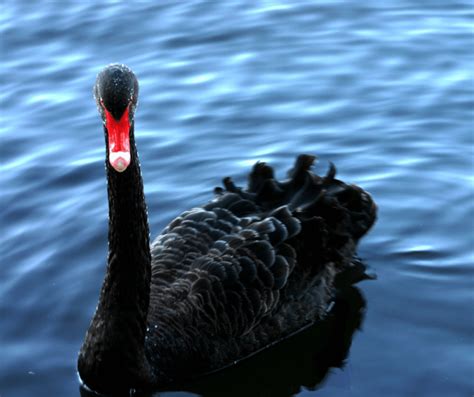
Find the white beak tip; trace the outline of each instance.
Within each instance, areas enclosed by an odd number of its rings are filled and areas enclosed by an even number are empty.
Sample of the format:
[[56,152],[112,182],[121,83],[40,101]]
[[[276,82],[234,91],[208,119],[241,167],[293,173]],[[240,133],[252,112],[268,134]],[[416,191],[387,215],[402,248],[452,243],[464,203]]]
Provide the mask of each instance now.
[[130,163],[130,153],[128,152],[110,152],[109,155],[109,161],[112,167],[118,172],[122,172],[126,170]]

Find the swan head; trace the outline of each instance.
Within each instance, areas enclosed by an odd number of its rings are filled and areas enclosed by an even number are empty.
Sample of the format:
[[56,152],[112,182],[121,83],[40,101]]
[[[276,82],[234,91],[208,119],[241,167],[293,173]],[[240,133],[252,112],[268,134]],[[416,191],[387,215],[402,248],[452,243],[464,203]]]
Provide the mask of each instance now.
[[108,160],[113,169],[118,172],[124,172],[130,164],[131,159],[130,152],[130,139],[131,127],[133,123],[135,111],[137,105],[139,88],[137,78],[131,69],[122,64],[111,64],[106,67],[98,74],[94,88],[94,95],[98,109],[106,129],[108,153]]

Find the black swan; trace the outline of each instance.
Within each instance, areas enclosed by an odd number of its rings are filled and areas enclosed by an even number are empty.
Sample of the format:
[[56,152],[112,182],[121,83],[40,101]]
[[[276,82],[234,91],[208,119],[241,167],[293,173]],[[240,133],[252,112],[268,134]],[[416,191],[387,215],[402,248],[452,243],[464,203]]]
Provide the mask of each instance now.
[[88,388],[101,393],[122,393],[134,389],[160,388],[226,367],[296,333],[323,318],[337,291],[339,283],[352,284],[366,277],[364,264],[354,258],[357,241],[370,229],[376,218],[376,206],[369,194],[356,186],[346,184],[335,178],[335,168],[332,164],[326,176],[320,177],[310,171],[315,156],[300,154],[286,181],[275,180],[272,167],[258,161],[250,172],[246,189],[238,188],[229,177],[224,179],[224,188],[215,188],[215,198],[201,207],[184,212],[171,222],[150,246],[146,204],[134,134],[134,115],[138,97],[138,82],[133,72],[125,65],[110,65],[99,73],[94,89],[95,99],[104,123],[109,210],[108,265],[97,308],[79,354],[78,369],[81,379]]

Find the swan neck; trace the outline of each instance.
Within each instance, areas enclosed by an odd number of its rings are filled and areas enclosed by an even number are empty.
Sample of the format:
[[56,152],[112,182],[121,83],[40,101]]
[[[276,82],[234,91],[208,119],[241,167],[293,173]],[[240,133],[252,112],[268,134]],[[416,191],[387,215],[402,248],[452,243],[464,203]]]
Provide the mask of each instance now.
[[78,369],[83,381],[95,391],[110,392],[116,387],[142,387],[151,381],[151,370],[145,354],[145,339],[150,290],[151,266],[151,257],[149,245],[149,231],[143,185],[137,153],[133,136],[133,124],[130,130],[130,146],[131,162],[126,170],[119,173],[110,166],[107,153],[106,165],[108,189],[109,215],[109,246],[107,270],[100,295],[98,307],[88,331],[79,356]]
[[131,163],[124,172],[117,172],[110,164],[107,157],[106,162],[108,189],[109,215],[109,224],[108,239],[109,245],[107,274],[102,297],[106,302],[109,311],[117,310],[121,313],[123,307],[134,308],[136,320],[140,323],[140,332],[138,336],[144,340],[146,325],[146,318],[148,311],[151,270],[151,258],[149,244],[149,231],[143,185],[139,162],[133,134],[133,124],[130,131],[130,145]]
[[130,151],[131,159],[130,164],[126,170],[122,172],[118,172],[109,164],[109,150],[106,151],[107,155],[106,163],[108,192],[109,214],[109,263],[113,254],[121,254],[121,257],[129,259],[128,261],[121,260],[128,265],[134,265],[131,256],[138,253],[147,253],[149,259],[149,229],[147,217],[147,210],[144,193],[143,184],[137,150],[135,144],[132,125],[130,133]]

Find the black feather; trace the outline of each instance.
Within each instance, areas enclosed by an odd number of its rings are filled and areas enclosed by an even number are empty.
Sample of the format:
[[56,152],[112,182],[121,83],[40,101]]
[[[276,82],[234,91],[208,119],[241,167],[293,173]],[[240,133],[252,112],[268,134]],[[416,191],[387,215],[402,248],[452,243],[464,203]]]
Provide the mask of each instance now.
[[[249,174],[247,190],[239,187],[229,178],[224,178],[224,188],[215,188],[216,197],[202,207],[185,212],[172,221],[150,247],[147,210],[134,133],[134,112],[138,98],[138,82],[132,71],[124,65],[109,65],[98,76],[94,90],[98,106],[103,116],[110,113],[118,121],[127,108],[130,116],[130,165],[120,173],[111,163],[108,149],[106,163],[109,209],[109,249],[107,270],[96,311],[79,354],[78,371],[85,384],[97,392],[110,395],[128,395],[131,389],[145,389],[161,387],[225,367],[301,330],[326,315],[326,308],[340,287],[365,278],[365,267],[353,260],[357,242],[372,226],[376,217],[376,206],[370,196],[361,189],[336,179],[336,170],[332,162],[325,177],[321,177],[310,171],[316,156],[304,154],[299,155],[286,181],[277,181],[272,168],[264,162],[256,163]],[[109,127],[106,122],[104,132],[108,141]]]

